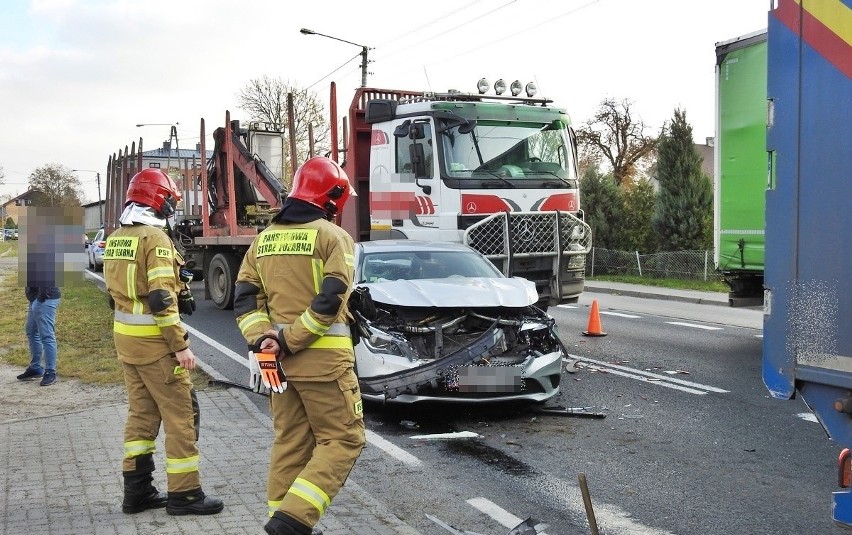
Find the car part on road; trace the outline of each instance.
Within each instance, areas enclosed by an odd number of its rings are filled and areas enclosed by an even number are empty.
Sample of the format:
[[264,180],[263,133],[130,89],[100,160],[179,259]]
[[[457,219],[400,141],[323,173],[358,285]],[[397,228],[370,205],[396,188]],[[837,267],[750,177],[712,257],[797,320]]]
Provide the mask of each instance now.
[[573,417],[601,419],[606,417],[606,414],[598,412],[589,412],[590,407],[576,407],[572,408],[558,407],[539,407],[536,412],[543,414],[550,415],[573,416]]

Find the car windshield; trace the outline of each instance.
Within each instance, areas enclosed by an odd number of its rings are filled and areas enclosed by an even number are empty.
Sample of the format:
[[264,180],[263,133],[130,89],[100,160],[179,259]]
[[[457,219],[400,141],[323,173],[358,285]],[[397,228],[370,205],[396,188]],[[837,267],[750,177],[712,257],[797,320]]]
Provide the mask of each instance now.
[[432,279],[448,278],[452,276],[498,278],[504,277],[491,263],[476,254],[458,251],[397,251],[391,252],[372,253],[364,255],[361,280],[369,283],[395,280]]

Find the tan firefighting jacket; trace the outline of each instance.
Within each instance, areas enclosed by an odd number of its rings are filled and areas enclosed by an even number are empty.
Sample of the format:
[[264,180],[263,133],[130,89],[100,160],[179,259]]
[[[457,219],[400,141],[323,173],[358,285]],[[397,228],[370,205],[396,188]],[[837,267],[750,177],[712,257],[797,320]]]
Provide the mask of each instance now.
[[134,365],[150,364],[166,355],[185,349],[189,346],[187,333],[180,320],[177,302],[177,294],[180,289],[179,270],[184,261],[177,252],[171,239],[163,230],[149,225],[136,224],[119,228],[107,238],[104,253],[104,276],[108,292],[115,304],[114,313],[114,341],[119,360]]
[[296,380],[333,380],[354,365],[354,352],[349,326],[349,313],[346,305],[354,277],[354,244],[352,238],[341,228],[323,219],[305,223],[272,224],[255,238],[244,258],[237,279],[237,300],[235,304],[238,325],[248,344],[253,344],[269,329],[282,330],[286,346],[281,353],[280,362],[288,378]]

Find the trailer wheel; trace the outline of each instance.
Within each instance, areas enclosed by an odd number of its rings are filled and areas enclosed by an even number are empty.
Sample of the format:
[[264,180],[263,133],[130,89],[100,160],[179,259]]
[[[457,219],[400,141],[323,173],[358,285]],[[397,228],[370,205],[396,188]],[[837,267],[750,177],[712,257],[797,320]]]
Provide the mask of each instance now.
[[233,308],[233,304],[236,278],[239,267],[239,261],[234,255],[222,253],[218,253],[212,259],[209,266],[207,275],[205,276],[206,282],[210,296],[217,308],[223,310],[228,310]]

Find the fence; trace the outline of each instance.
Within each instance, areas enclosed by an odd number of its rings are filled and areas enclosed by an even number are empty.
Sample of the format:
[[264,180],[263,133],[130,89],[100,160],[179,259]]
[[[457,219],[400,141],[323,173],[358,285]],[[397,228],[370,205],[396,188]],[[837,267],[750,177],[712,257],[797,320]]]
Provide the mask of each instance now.
[[646,254],[593,247],[591,252],[586,256],[586,275],[590,277],[605,275],[629,275],[652,278],[691,279],[709,281],[722,281],[722,275],[715,269],[712,251],[704,250],[662,252]]

